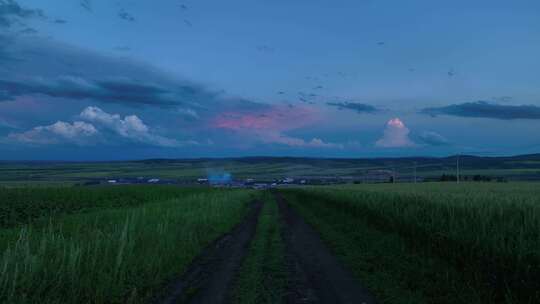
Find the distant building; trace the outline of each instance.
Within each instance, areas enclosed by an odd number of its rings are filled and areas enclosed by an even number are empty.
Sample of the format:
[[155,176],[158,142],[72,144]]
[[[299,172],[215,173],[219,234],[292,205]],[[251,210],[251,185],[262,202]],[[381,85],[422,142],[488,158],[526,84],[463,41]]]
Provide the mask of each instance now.
[[202,184],[208,184],[208,182],[209,182],[207,178],[198,178],[197,181],[197,183]]
[[284,181],[281,182],[286,183],[292,183],[296,180],[293,178],[288,177],[282,180]]

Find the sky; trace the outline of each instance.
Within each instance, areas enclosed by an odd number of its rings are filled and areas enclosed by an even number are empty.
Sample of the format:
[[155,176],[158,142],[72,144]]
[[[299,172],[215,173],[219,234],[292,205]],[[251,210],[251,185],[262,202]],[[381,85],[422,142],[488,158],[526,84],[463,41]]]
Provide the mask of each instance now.
[[456,154],[497,155],[540,153],[540,1],[336,0],[230,0],[159,0],[0,0],[0,160],[127,160],[131,159],[266,156],[355,157],[443,156]]

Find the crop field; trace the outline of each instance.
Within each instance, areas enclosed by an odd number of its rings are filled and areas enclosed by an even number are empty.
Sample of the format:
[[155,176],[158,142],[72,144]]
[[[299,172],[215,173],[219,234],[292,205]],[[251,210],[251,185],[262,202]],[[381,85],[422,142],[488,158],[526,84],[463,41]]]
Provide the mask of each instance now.
[[330,303],[538,303],[540,298],[540,187],[534,183],[419,183],[415,184],[380,184],[292,187],[262,190],[146,185],[75,187],[0,187],[0,303]]
[[230,229],[242,219],[252,195],[249,191],[232,191],[205,189],[186,189],[153,186],[145,187],[1,189],[2,217],[0,235],[0,246],[2,253],[0,260],[0,303],[144,303],[163,283],[180,274],[200,251],[212,241]]
[[540,189],[537,184],[443,184],[428,183],[424,184],[396,184],[290,189],[283,191],[286,198],[321,235],[327,245],[377,297],[382,303],[538,303],[540,299]]

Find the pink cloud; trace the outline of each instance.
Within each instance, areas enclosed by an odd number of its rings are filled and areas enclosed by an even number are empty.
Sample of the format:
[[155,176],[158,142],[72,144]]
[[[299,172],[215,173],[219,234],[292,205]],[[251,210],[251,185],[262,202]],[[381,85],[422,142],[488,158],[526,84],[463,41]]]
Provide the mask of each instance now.
[[387,148],[392,148],[413,147],[417,145],[409,138],[409,130],[402,121],[398,118],[393,118],[387,122],[384,132],[383,137],[377,141],[376,141],[375,145],[378,147]]
[[316,121],[319,115],[314,108],[302,107],[295,107],[291,108],[287,107],[274,107],[267,110],[252,112],[226,112],[221,114],[213,121],[212,125],[218,128],[236,130],[250,130],[271,129],[277,131],[282,131],[296,129],[310,124]]
[[271,144],[279,144],[294,147],[325,148],[342,148],[342,144],[328,143],[319,138],[314,138],[310,140],[306,140],[299,138],[286,135],[283,132],[296,129],[307,126],[316,122],[319,118],[319,114],[314,108],[304,107],[274,107],[268,110],[253,112],[229,112],[223,113],[216,118],[211,125],[217,128],[231,130],[240,133],[244,138],[248,138],[259,142]]

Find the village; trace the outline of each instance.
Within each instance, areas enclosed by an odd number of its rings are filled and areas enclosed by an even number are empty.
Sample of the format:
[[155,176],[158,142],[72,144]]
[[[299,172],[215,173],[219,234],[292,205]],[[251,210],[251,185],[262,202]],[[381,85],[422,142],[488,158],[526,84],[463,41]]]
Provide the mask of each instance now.
[[220,188],[241,188],[264,189],[283,187],[313,185],[330,185],[347,184],[378,183],[409,182],[423,182],[427,180],[422,177],[411,175],[399,175],[392,171],[388,170],[375,170],[369,171],[362,175],[354,176],[290,176],[279,178],[249,178],[237,179],[233,178],[231,174],[225,173],[210,174],[203,177],[188,179],[178,179],[151,177],[122,177],[88,181],[83,185],[141,185],[145,184],[156,185],[200,186]]

